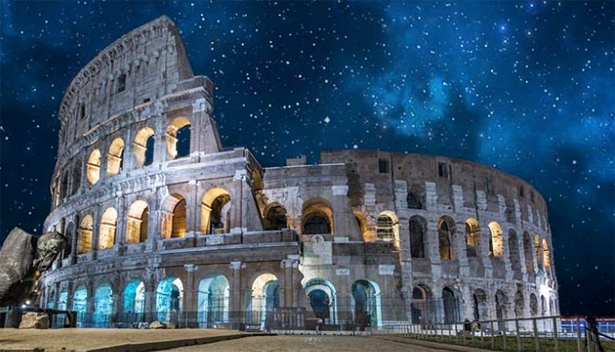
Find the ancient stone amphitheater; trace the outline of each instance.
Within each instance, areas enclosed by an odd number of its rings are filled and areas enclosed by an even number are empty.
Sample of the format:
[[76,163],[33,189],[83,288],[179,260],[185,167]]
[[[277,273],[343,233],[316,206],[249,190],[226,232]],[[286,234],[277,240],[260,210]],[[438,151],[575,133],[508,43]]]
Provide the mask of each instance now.
[[375,328],[406,321],[452,323],[468,320],[557,315],[559,308],[550,229],[545,201],[529,183],[486,166],[441,156],[357,150],[322,151],[319,164],[307,165],[305,158],[287,159],[287,166],[263,167],[248,149],[222,147],[214,118],[214,84],[205,76],[194,76],[177,28],[169,18],[163,16],[124,35],[101,52],[78,73],[64,94],[59,113],[61,125],[57,163],[52,180],[52,209],[45,223],[45,230],[56,230],[67,237],[69,246],[40,281],[41,306],[79,312],[79,326],[113,326],[158,320],[182,327],[238,327],[245,323],[263,327],[274,322],[275,311],[304,315],[307,328],[320,316],[326,325],[345,329],[365,325]]

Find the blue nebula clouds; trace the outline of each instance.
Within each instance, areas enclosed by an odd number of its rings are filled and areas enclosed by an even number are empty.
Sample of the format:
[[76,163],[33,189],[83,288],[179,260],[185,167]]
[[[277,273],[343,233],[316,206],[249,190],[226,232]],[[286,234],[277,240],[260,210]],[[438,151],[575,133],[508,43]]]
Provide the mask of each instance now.
[[615,281],[615,184],[614,4],[610,2],[346,2],[221,2],[4,2],[0,2],[1,53],[1,200],[0,239],[15,225],[39,233],[50,206],[49,184],[55,161],[58,129],[57,111],[64,89],[81,67],[112,41],[137,26],[165,13],[179,25],[194,72],[208,76],[216,83],[216,117],[225,146],[248,146],[264,165],[282,165],[285,158],[303,154],[316,163],[320,149],[355,148],[438,154],[478,161],[523,178],[535,185],[548,202],[563,314],[615,314],[613,296]]

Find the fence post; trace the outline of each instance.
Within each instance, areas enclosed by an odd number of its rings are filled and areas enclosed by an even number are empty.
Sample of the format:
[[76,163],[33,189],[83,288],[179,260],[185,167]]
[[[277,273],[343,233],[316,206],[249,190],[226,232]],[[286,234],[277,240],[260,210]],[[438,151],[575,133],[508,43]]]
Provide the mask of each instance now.
[[552,318],[553,324],[554,341],[555,347],[555,352],[559,352],[559,343],[557,327],[557,318],[555,317]]
[[535,351],[538,352],[540,351],[539,339],[538,338],[537,319],[536,318],[532,318],[533,326],[534,337],[535,343]]
[[495,344],[494,329],[494,325],[493,321],[494,320],[490,321],[490,326],[491,344],[491,348],[494,349],[495,349]]
[[517,345],[517,351],[520,352],[521,352],[521,344],[519,326],[519,321],[516,317],[515,322],[516,335]]

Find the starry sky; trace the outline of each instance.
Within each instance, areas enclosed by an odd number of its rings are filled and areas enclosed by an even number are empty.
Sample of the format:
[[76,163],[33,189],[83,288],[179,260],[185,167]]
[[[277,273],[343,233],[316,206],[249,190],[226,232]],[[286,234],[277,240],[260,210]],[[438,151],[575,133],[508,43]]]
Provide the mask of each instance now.
[[615,315],[615,94],[614,57],[615,3],[594,1],[367,2],[178,2],[4,1],[0,1],[1,24],[0,122],[0,241],[16,225],[39,235],[50,206],[50,181],[56,158],[59,124],[57,112],[64,91],[77,72],[101,50],[127,31],[166,13],[180,28],[194,73],[209,76],[216,85],[215,116],[225,146],[248,146],[265,166],[282,165],[286,158],[306,154],[309,162],[317,162],[320,149],[359,148],[445,155],[477,161],[523,178],[535,185],[548,202],[563,314]]

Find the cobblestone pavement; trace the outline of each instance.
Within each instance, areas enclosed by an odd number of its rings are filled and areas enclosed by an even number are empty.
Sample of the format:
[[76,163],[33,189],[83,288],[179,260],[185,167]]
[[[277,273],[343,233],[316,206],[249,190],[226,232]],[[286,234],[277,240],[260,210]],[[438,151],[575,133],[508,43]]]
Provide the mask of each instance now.
[[435,349],[381,340],[376,338],[364,337],[315,336],[261,336],[196,346],[186,347],[170,350],[167,352],[287,352],[301,352],[305,351],[332,352],[369,352],[373,351],[380,352],[443,352],[446,350]]

